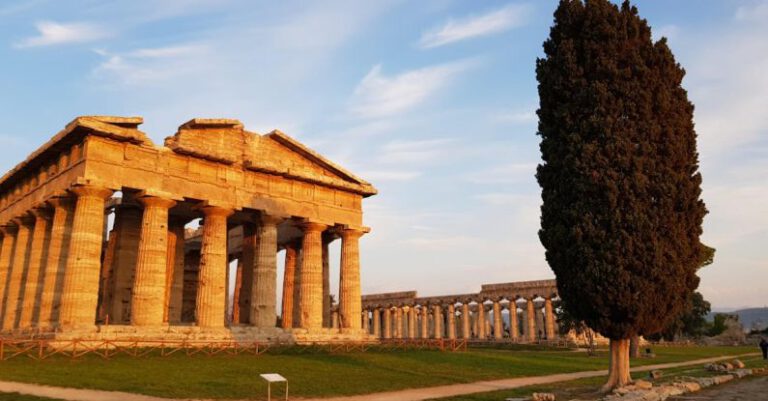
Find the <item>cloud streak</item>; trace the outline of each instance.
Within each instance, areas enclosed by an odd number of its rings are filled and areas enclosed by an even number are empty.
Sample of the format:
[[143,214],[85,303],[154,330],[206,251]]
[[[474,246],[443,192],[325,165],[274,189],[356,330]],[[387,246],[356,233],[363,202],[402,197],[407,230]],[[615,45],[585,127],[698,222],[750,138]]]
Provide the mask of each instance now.
[[381,65],[374,66],[361,81],[355,89],[351,103],[350,111],[354,116],[365,119],[370,119],[387,117],[408,111],[424,103],[444,88],[458,75],[474,65],[476,61],[467,59],[455,62],[426,67],[408,71],[392,76],[383,75]]
[[450,20],[440,27],[423,33],[419,41],[419,47],[426,49],[438,47],[474,38],[496,34],[524,25],[530,13],[530,6],[525,4],[512,4],[500,9],[481,15],[468,17],[458,20]]
[[91,42],[109,37],[111,33],[96,25],[87,23],[59,23],[51,21],[39,21],[35,25],[39,35],[26,38],[14,44],[15,48],[24,48],[82,43]]

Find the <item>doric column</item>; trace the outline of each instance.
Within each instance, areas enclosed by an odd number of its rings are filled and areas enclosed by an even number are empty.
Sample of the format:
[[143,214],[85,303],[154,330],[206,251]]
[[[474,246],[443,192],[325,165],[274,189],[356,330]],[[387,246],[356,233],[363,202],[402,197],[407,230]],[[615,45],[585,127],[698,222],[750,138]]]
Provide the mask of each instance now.
[[132,294],[131,324],[135,326],[159,326],[163,324],[167,297],[166,291],[168,262],[168,210],[175,205],[175,201],[154,196],[143,196],[137,200],[144,206],[137,258],[136,270]]
[[225,327],[226,290],[227,250],[227,218],[234,212],[230,209],[213,206],[207,206],[203,208],[204,216],[202,242],[200,261],[198,289],[196,303],[196,324],[201,327]]
[[372,311],[372,317],[373,335],[377,338],[381,338],[382,335],[381,330],[380,320],[381,316],[381,310],[378,308],[374,308]]
[[339,327],[339,315],[338,310],[332,310],[331,313],[331,321],[330,328],[333,329],[338,329]]
[[555,320],[553,311],[552,300],[549,296],[548,298],[545,298],[544,306],[545,310],[545,320],[546,336],[548,340],[556,339],[557,335],[555,329]]
[[98,290],[100,275],[100,264],[101,250],[103,243],[103,231],[105,199],[112,195],[112,191],[108,189],[91,185],[76,186],[72,191],[77,197],[72,225],[72,229],[61,300],[60,326],[66,328],[89,327],[94,326],[98,297]]
[[322,304],[323,310],[322,314],[323,318],[322,327],[333,327],[331,320],[332,314],[331,307],[332,309],[330,291],[330,271],[329,250],[329,246],[333,239],[333,236],[328,232],[323,232],[322,236]]
[[400,339],[403,338],[403,310],[401,306],[394,306],[394,317],[395,325],[394,334],[394,338]]
[[339,292],[339,309],[341,314],[342,328],[346,328],[354,330],[359,329],[353,317],[359,315],[362,301],[360,285],[360,269],[359,246],[359,238],[363,235],[362,231],[350,229],[343,229],[341,233],[342,242],[341,249],[340,277]]
[[392,328],[391,319],[391,312],[390,307],[384,307],[382,313],[383,313],[382,326],[382,338],[387,339],[391,339],[391,326]]
[[166,321],[170,324],[177,324],[181,322],[183,302],[184,278],[184,263],[185,231],[184,226],[186,222],[184,219],[173,217],[169,217],[168,242],[167,279],[166,292],[167,304],[166,309],[167,317]]
[[247,314],[247,309],[241,315],[241,305],[240,301],[243,290],[243,263],[242,256],[236,258],[238,262],[236,266],[235,283],[233,295],[232,316],[232,324],[236,325],[241,323],[242,317]]
[[15,225],[6,225],[1,228],[3,236],[2,247],[0,250],[0,329],[3,329],[3,321],[2,316],[7,304],[7,293],[8,281],[11,271],[10,269],[13,261],[13,255],[18,231],[18,227]]
[[113,232],[116,237],[116,242],[111,277],[111,309],[108,313],[110,323],[115,324],[128,323],[130,318],[132,292],[138,253],[138,248],[141,231],[142,211],[129,194],[124,193],[121,205],[115,209],[115,219]]
[[257,241],[253,279],[251,286],[250,317],[249,322],[256,327],[275,327],[276,321],[276,310],[277,260],[276,256],[277,250],[277,225],[281,220],[270,216],[262,215],[260,219],[260,223],[257,227]]
[[441,339],[443,336],[443,322],[442,309],[441,305],[437,304],[433,306],[434,328],[434,339]]
[[34,228],[32,234],[29,267],[27,272],[26,281],[20,314],[19,323],[19,328],[27,328],[31,326],[37,326],[37,321],[39,317],[39,303],[42,287],[41,279],[45,277],[43,270],[47,260],[47,256],[50,239],[50,224],[51,214],[49,210],[37,208],[31,211],[35,218]]
[[466,300],[462,302],[461,318],[462,316],[462,339],[470,339],[471,335],[470,320],[470,313],[469,304]]
[[300,278],[299,327],[310,330],[317,330],[322,328],[323,309],[322,290],[322,232],[327,226],[318,223],[308,222],[301,225],[303,231],[302,250],[302,261],[300,270],[301,280]]
[[493,327],[494,339],[499,340],[503,339],[503,324],[501,308],[499,301],[493,301],[493,321],[494,319]]
[[519,317],[517,311],[517,304],[515,299],[510,300],[508,308],[509,308],[510,324],[510,339],[515,342],[519,337],[519,329],[518,325]]
[[529,342],[535,342],[536,338],[535,312],[534,300],[530,297],[527,301],[526,315],[527,319],[527,338]]
[[455,321],[455,307],[453,303],[450,303],[447,307],[447,335],[448,339],[456,339],[456,334],[455,330],[456,326]]
[[414,305],[410,305],[408,313],[408,339],[415,339],[417,336],[417,320],[416,309]]
[[420,338],[425,339],[429,338],[428,327],[428,323],[429,313],[427,305],[422,305],[420,309],[421,325],[421,329]]
[[482,340],[487,340],[486,323],[486,315],[485,306],[483,300],[482,300],[477,303],[478,309],[477,320],[478,334],[478,338]]
[[[113,281],[112,276],[115,257],[115,253],[117,245],[117,237],[114,228],[110,231],[105,229],[107,239],[101,266],[99,302],[97,314],[97,322],[100,323],[108,324],[107,317],[111,311],[112,301],[112,290],[111,285]],[[105,218],[105,224],[109,219]]]
[[282,297],[281,320],[282,328],[287,329],[293,327],[294,305],[295,277],[297,257],[297,248],[295,244],[291,243],[285,245],[284,277]]
[[361,323],[362,329],[364,333],[368,334],[370,333],[369,320],[369,311],[365,308],[361,313]]
[[34,223],[34,217],[26,215],[14,221],[18,228],[17,238],[15,244],[14,255],[8,277],[6,296],[6,305],[2,323],[2,330],[11,330],[15,328],[18,320],[22,304],[20,297],[24,295],[20,287],[23,285],[23,276],[28,267],[30,259],[31,243],[31,233]]
[[44,277],[38,324],[39,328],[52,328],[58,323],[61,300],[61,296],[64,280],[74,214],[72,198],[53,198],[47,202],[54,208],[50,239]]
[[256,252],[258,237],[255,223],[251,222],[244,222],[242,226],[243,233],[242,246],[240,261],[238,268],[242,268],[241,281],[246,284],[241,286],[238,296],[235,300],[235,304],[239,307],[240,312],[238,323],[246,324],[250,323],[250,318],[251,302],[254,280],[254,271],[256,267]]

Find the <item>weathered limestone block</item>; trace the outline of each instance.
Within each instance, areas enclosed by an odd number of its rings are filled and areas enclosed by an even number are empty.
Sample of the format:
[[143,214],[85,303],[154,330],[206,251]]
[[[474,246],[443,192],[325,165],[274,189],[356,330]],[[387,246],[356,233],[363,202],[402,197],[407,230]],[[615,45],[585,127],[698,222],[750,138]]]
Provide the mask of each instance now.
[[19,325],[20,328],[27,328],[33,326],[37,326],[36,321],[39,314],[39,301],[41,294],[42,286],[40,282],[44,277],[45,272],[43,271],[47,257],[50,239],[50,233],[49,229],[51,221],[51,213],[45,209],[34,209],[32,213],[35,219],[34,228],[32,234],[30,256],[23,299],[20,312]]
[[166,289],[167,285],[168,255],[168,210],[177,203],[173,200],[152,196],[144,196],[138,199],[144,207],[138,251],[135,277],[132,294],[131,324],[135,326],[158,326],[163,324],[167,305]]
[[2,330],[12,330],[17,327],[18,318],[21,306],[21,298],[23,295],[22,286],[24,282],[24,276],[28,267],[30,257],[31,233],[34,220],[31,216],[25,216],[14,221],[18,228],[13,258],[8,276],[8,281],[6,285],[5,309],[2,321]]
[[300,300],[299,304],[300,316],[299,327],[310,330],[317,330],[322,328],[323,316],[322,285],[322,231],[328,227],[318,223],[308,222],[301,225],[304,234],[302,244],[302,262],[300,272],[301,277],[300,282]]
[[196,306],[196,324],[201,327],[212,328],[225,327],[226,289],[227,251],[227,219],[233,212],[232,210],[214,206],[207,206],[202,209],[204,213],[203,236],[200,260],[199,279]]
[[284,275],[281,312],[281,324],[284,329],[293,328],[295,280],[295,276],[297,257],[297,250],[295,244],[287,244],[285,248]]
[[363,234],[362,231],[350,229],[341,230],[342,241],[340,269],[339,302],[339,309],[341,316],[342,328],[356,330],[361,328],[353,317],[359,315],[362,308],[361,300],[360,275],[359,240]]
[[71,237],[63,287],[60,318],[60,326],[70,329],[80,327],[92,327],[95,323],[95,316],[98,298],[98,289],[100,274],[100,267],[101,248],[103,241],[104,207],[105,199],[113,194],[111,190],[91,185],[75,187],[72,191],[77,197],[74,214]]
[[54,327],[58,322],[61,303],[61,295],[64,283],[65,271],[68,256],[72,225],[74,217],[74,203],[71,198],[60,197],[50,200],[49,204],[54,208],[48,252],[45,271],[38,323],[38,327],[45,329]]
[[257,240],[255,252],[255,266],[253,270],[253,279],[251,287],[250,314],[249,322],[257,327],[274,327],[276,323],[276,296],[277,274],[276,270],[277,236],[277,225],[280,219],[265,215],[260,218],[260,223],[257,228]]
[[172,137],[165,138],[165,146],[178,153],[191,155],[201,158],[228,164],[232,164],[242,159],[245,145],[245,141],[242,124],[238,120],[220,119],[201,119],[197,118],[190,121],[180,126],[178,132]]

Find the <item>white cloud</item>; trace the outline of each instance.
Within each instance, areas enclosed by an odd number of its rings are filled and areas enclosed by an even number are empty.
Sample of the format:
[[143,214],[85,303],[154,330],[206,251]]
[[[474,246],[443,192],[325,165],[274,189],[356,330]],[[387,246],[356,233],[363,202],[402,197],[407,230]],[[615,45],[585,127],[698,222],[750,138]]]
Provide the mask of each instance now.
[[388,164],[423,164],[434,160],[444,155],[446,150],[446,146],[454,142],[454,139],[448,138],[436,138],[438,139],[416,140],[398,140],[392,141],[382,146],[380,155],[377,157],[377,161]]
[[747,5],[738,7],[735,13],[734,18],[738,21],[763,21],[768,18],[768,2],[764,1],[758,3],[746,6]]
[[477,184],[508,184],[529,181],[533,182],[536,173],[537,163],[507,163],[491,167],[487,169],[466,174],[462,178],[463,180]]
[[171,78],[177,78],[198,72],[205,67],[200,58],[209,54],[209,49],[207,45],[196,43],[165,47],[151,48],[143,48],[121,53],[114,54],[97,48],[93,51],[106,58],[93,72],[94,76],[112,84],[129,85],[139,85],[159,82]]
[[535,108],[529,108],[525,109],[510,111],[506,111],[497,113],[491,117],[496,121],[502,123],[507,123],[520,125],[525,124],[529,124],[537,121],[538,118],[536,114]]
[[526,4],[511,4],[502,8],[482,15],[472,16],[458,20],[450,20],[440,27],[427,32],[423,33],[419,43],[420,48],[433,48],[472,38],[500,33],[512,28],[522,26],[526,21],[530,13],[530,6]]
[[90,42],[109,37],[111,33],[99,26],[87,23],[70,23],[66,24],[49,21],[39,21],[35,26],[39,34],[36,36],[26,38],[14,44],[15,47],[22,48],[80,43]]
[[656,28],[652,28],[653,38],[654,40],[658,40],[665,36],[668,40],[673,40],[677,38],[680,32],[680,28],[676,25],[670,24],[671,25],[666,25]]
[[407,71],[397,75],[388,77],[383,75],[381,65],[374,66],[362,80],[355,89],[350,108],[353,114],[362,118],[378,118],[390,116],[407,111],[425,102],[448,84],[454,77],[476,63],[470,59],[456,62],[427,67],[419,69]]

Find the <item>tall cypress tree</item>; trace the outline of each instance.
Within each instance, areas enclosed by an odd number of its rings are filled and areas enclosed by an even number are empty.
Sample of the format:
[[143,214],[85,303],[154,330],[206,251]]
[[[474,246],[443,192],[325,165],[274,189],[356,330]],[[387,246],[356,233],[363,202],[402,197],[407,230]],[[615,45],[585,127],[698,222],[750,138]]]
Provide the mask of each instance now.
[[568,312],[611,340],[611,371],[605,390],[631,382],[629,371],[629,337],[659,332],[680,314],[699,282],[696,272],[702,258],[701,225],[706,209],[700,197],[700,176],[692,107],[681,84],[685,72],[674,58],[664,38],[654,43],[647,23],[627,0],[619,7],[606,0],[560,0],[549,37],[544,43],[544,57],[536,61],[540,101],[538,132],[543,163],[536,170],[543,201],[539,237],[546,250],[546,258],[557,278],[559,293]]

